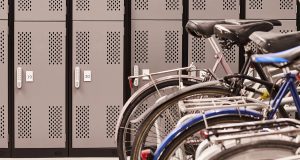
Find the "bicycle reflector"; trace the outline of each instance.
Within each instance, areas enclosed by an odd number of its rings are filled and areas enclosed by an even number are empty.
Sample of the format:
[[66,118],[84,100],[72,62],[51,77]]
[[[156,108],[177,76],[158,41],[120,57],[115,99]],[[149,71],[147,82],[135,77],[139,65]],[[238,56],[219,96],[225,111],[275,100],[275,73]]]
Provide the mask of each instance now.
[[141,159],[144,160],[152,160],[154,158],[154,154],[151,149],[145,149],[147,150],[143,150],[141,154]]

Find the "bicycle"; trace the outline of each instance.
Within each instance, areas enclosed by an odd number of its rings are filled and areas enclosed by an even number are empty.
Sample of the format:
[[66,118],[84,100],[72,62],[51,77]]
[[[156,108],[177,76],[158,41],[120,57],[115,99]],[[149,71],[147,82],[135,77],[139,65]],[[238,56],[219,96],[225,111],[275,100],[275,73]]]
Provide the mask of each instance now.
[[[176,149],[174,147],[180,142],[177,140],[181,139],[181,143],[185,138],[186,140],[189,136],[193,136],[192,132],[197,130],[198,132],[206,127],[203,123],[208,124],[212,120],[216,121],[223,118],[236,115],[249,117],[256,117],[252,120],[265,119],[272,119],[277,111],[280,105],[282,100],[286,94],[290,91],[292,96],[299,115],[300,107],[300,99],[296,87],[294,83],[296,80],[296,74],[287,73],[285,77],[286,81],[284,83],[281,87],[274,100],[271,104],[269,108],[264,110],[261,113],[253,110],[247,109],[231,108],[227,109],[223,109],[215,111],[213,115],[208,114],[198,115],[191,119],[186,121],[186,123],[172,131],[164,141],[163,141],[155,154],[155,159],[168,159],[168,156],[172,155]],[[300,51],[300,47],[296,47],[286,51],[281,52],[276,54],[256,55],[251,59],[257,63],[270,63],[274,66],[279,68],[283,68],[293,64],[299,57]],[[266,33],[258,32],[252,35],[252,39],[258,43],[262,40],[267,41],[263,38]],[[278,63],[288,63],[282,66],[277,66]],[[289,38],[296,38],[297,34],[292,37]],[[263,48],[264,43],[259,45]]]
[[[164,117],[166,114],[165,112],[175,107],[180,100],[191,96],[196,95],[202,92],[198,90],[204,87],[197,84],[190,87],[184,89],[167,97],[163,100],[153,106],[148,112],[144,118],[142,128],[139,129],[138,136],[136,136],[134,147],[134,154],[132,155],[133,159],[138,159],[142,151],[143,146],[147,146],[145,142],[149,142],[149,138],[151,137],[151,130],[155,130],[155,123],[160,117]],[[248,79],[253,80],[258,83],[264,84],[269,91],[269,93],[276,92],[276,86],[272,83],[268,82],[268,78],[263,72],[261,67],[257,64],[252,64],[258,72],[261,78],[261,80],[256,79],[252,77],[246,76],[247,70],[250,65],[250,59],[244,65],[241,75],[233,75],[237,78],[243,79],[239,83],[235,83],[233,88],[229,88],[231,87],[227,83],[223,83],[224,85],[220,87],[225,87],[230,89],[228,89],[231,93],[236,92],[232,95],[237,95],[245,87],[242,85],[244,79]],[[257,25],[261,28],[266,29],[265,25],[269,25],[262,23],[257,23],[253,25],[235,26],[239,32],[244,26],[248,27],[251,26],[247,33],[243,34],[241,33],[240,37],[234,37],[229,41],[225,43],[230,45],[236,44],[244,46],[246,44],[250,41],[246,37],[252,33],[251,31],[256,30],[255,25]],[[252,111],[253,116],[250,118],[255,119],[259,119],[258,114]],[[238,112],[242,112],[246,115],[250,115],[246,111],[241,110]],[[230,113],[239,113],[235,110],[231,110]],[[251,50],[247,50],[248,55],[252,54]],[[219,90],[220,88],[212,87],[211,89]],[[154,145],[156,140],[154,138],[152,141]],[[296,47],[299,43],[293,43]],[[239,116],[235,116],[240,120],[241,119]],[[214,116],[213,112],[210,116]],[[177,122],[176,119],[172,121]],[[165,135],[160,138],[163,139]],[[155,151],[155,147],[151,147],[154,148]],[[175,124],[172,129],[174,128]],[[159,144],[160,142],[156,143]]]
[[[232,71],[226,61],[224,56],[216,42],[215,38],[211,36],[213,36],[213,29],[214,25],[219,24],[233,24],[237,25],[250,23],[261,22],[251,20],[247,21],[243,20],[223,20],[219,21],[190,21],[187,25],[187,31],[192,35],[199,38],[204,37],[209,41],[215,53],[216,57],[216,61],[212,69],[203,69],[201,70],[195,69],[195,66],[191,65],[188,67],[164,71],[155,73],[151,73],[147,75],[138,75],[129,77],[130,85],[131,86],[135,83],[137,83],[139,78],[148,77],[151,81],[136,91],[130,98],[126,103],[122,109],[116,127],[116,135],[115,139],[117,142],[119,158],[124,160],[127,154],[127,152],[131,150],[130,147],[132,144],[130,139],[134,138],[135,131],[140,125],[140,123],[132,123],[131,120],[139,117],[147,113],[143,113],[158,99],[160,99],[166,95],[181,90],[185,86],[189,86],[203,82],[210,81],[214,79],[219,79],[215,74],[218,67],[222,67],[226,74],[232,74]],[[162,78],[154,79],[153,77],[157,75],[169,74],[176,71],[178,75],[167,76]],[[279,21],[275,20],[266,20],[274,25],[279,26],[282,24]],[[218,85],[219,82],[214,81],[210,84],[205,84],[204,86]],[[192,75],[185,75],[181,74],[185,71],[189,72]],[[200,72],[201,77],[196,77],[196,72]],[[147,106],[143,103],[146,101],[151,101],[152,103],[148,103]]]

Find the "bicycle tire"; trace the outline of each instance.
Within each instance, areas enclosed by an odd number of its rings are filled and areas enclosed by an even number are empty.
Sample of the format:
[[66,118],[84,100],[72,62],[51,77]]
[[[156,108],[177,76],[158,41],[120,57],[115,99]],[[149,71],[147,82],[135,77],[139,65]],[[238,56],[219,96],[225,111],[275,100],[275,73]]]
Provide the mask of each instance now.
[[[197,132],[198,132],[201,130],[205,129],[205,123],[202,121],[198,121],[200,122],[195,123],[184,131],[177,135],[175,139],[173,139],[171,143],[168,144],[161,154],[159,158],[159,160],[168,160],[170,156],[171,156],[178,147],[178,146],[182,144],[183,141],[190,137]],[[210,118],[207,119],[208,126],[212,126],[220,124],[231,123],[238,123],[250,121],[253,121],[258,120],[250,116],[230,115],[221,115],[223,116],[219,116]]]
[[[143,92],[135,99],[131,102],[126,111],[123,115],[122,122],[121,120],[120,126],[118,130],[117,137],[117,149],[118,155],[120,160],[126,160],[127,155],[130,155],[130,151],[129,153],[125,152],[128,145],[129,144],[124,144],[129,141],[126,139],[130,138],[126,136],[126,129],[130,116],[135,113],[133,112],[140,103],[152,94],[157,92],[157,91],[154,85]],[[172,79],[170,80],[164,81],[161,83],[157,84],[157,89],[159,90],[170,87],[175,86],[179,86],[179,81],[177,80]],[[193,81],[191,81],[186,78],[184,78],[183,83],[184,86],[190,86],[199,83],[198,81],[193,78]]]
[[187,92],[183,92],[179,94],[174,94],[174,96],[169,96],[171,97],[167,100],[163,102],[154,110],[149,114],[147,116],[143,121],[140,128],[139,128],[134,141],[130,159],[137,160],[141,157],[139,157],[141,146],[143,146],[142,141],[144,141],[146,137],[145,137],[147,133],[149,133],[153,125],[155,120],[166,110],[167,110],[170,105],[167,104],[170,104],[175,103],[184,98],[184,97],[188,97],[194,95],[201,94],[205,95],[210,94],[216,95],[229,96],[232,94],[227,88],[217,87],[203,87],[199,88],[195,88],[192,90],[188,90]]
[[[257,149],[262,150],[263,148],[267,149],[266,148],[274,150],[277,149],[287,150],[291,152],[292,153],[296,153],[297,150],[300,146],[300,144],[295,142],[279,140],[259,140],[261,141],[256,141],[249,143],[235,146],[225,150],[212,157],[211,160],[226,160],[231,157],[235,156],[244,152],[249,152],[250,150]],[[274,157],[272,158],[268,157],[268,159],[272,159],[283,158],[286,156],[282,157]],[[278,156],[278,154],[270,155],[269,153],[268,156]],[[255,160],[254,157],[251,157],[252,160]]]

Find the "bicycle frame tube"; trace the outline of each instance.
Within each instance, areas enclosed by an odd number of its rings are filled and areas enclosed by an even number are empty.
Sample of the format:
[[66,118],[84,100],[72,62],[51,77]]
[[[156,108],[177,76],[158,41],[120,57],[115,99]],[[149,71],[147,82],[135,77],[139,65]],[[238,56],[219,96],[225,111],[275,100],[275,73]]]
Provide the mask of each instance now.
[[299,114],[300,108],[300,100],[296,87],[294,83],[296,80],[296,78],[294,74],[290,74],[290,73],[286,75],[286,82],[283,84],[275,98],[272,104],[271,103],[272,109],[272,110],[268,116],[268,119],[272,119],[276,113],[281,104],[282,99],[285,97],[288,92],[289,91],[290,91],[294,100],[294,102],[298,112],[299,117],[300,116],[300,112]]
[[174,129],[162,142],[159,146],[154,154],[154,160],[157,160],[164,149],[165,147],[177,137],[177,135],[184,131],[187,128],[198,122],[202,121],[206,121],[206,119],[207,119],[220,116],[233,115],[245,116],[249,117],[250,116],[255,118],[260,119],[264,116],[260,114],[260,113],[254,110],[247,109],[243,108],[237,109],[239,108],[229,108],[231,109],[227,109],[212,111],[208,112],[202,115],[197,115],[193,118],[190,119],[185,122],[180,126]]
[[215,55],[217,59],[214,66],[213,65],[212,71],[215,73],[219,65],[221,64],[222,67],[226,73],[227,74],[233,74],[232,70],[229,65],[226,61],[226,60],[222,52],[223,51],[220,51],[219,47],[216,42],[214,38],[212,37],[208,38],[208,39],[211,45],[215,52]]

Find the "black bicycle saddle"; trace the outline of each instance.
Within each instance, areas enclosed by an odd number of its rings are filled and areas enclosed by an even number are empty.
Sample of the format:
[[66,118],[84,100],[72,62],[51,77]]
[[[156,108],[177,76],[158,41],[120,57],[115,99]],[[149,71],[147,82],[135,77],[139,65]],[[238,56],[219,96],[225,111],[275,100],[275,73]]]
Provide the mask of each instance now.
[[260,47],[261,50],[266,53],[273,53],[283,51],[288,49],[293,48],[300,45],[300,32],[294,32],[285,34],[269,32],[254,32],[250,37],[251,40]]
[[256,22],[247,24],[239,25],[229,25],[227,24],[215,25],[214,30],[215,35],[221,39],[233,41],[235,45],[236,44],[241,45],[245,45],[249,42],[250,42],[249,36],[254,32],[259,31],[269,31],[273,29],[273,24],[269,22],[263,21],[259,22]]

